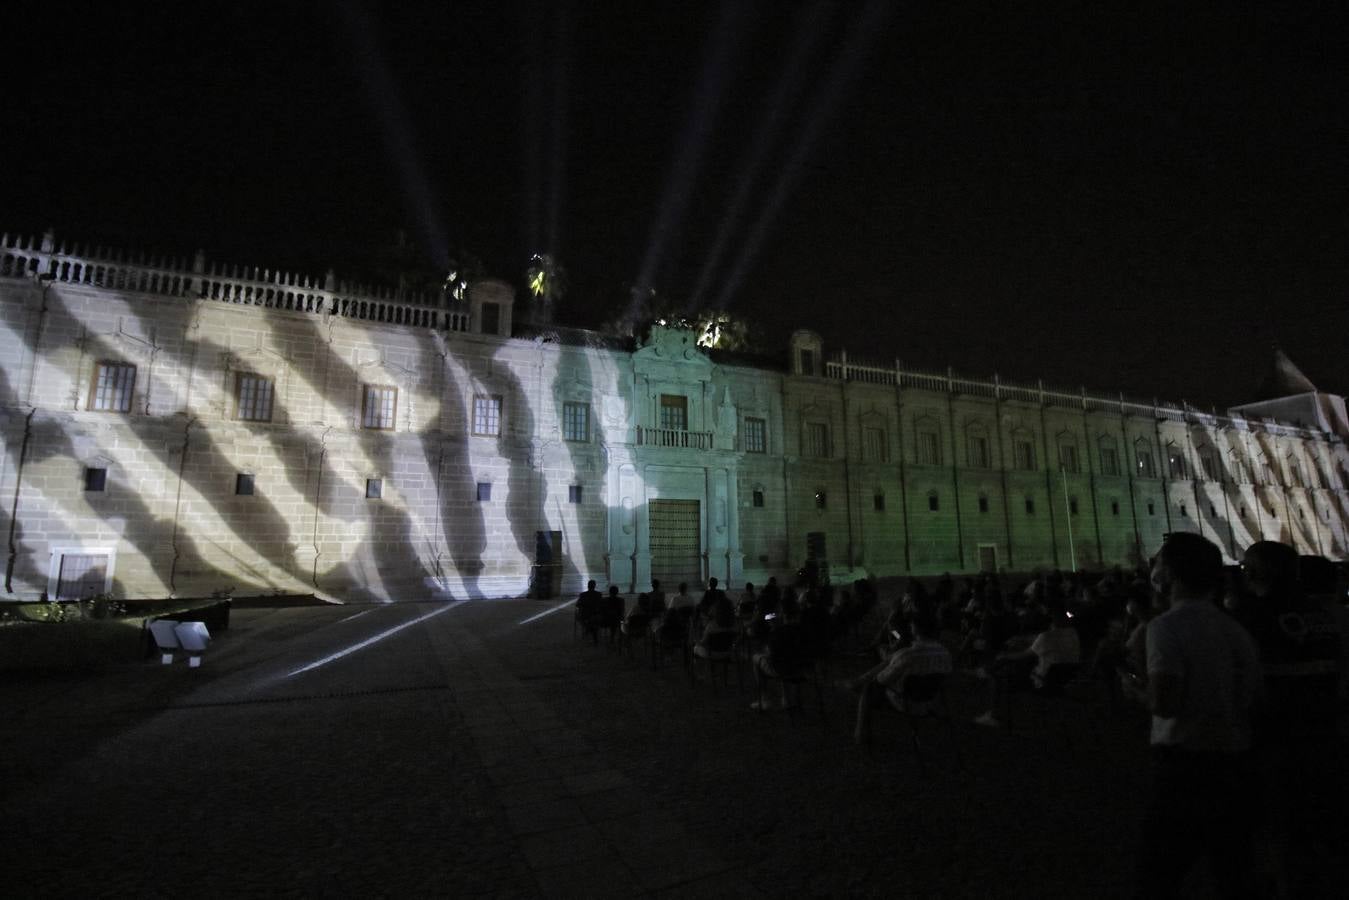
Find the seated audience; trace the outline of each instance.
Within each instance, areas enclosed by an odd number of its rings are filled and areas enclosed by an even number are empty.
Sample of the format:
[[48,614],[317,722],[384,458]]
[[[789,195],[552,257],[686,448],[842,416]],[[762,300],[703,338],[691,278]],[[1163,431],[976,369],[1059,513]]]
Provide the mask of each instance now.
[[[772,615],[766,649],[754,655],[752,659],[759,700],[752,704],[752,709],[763,710],[774,708],[774,704],[764,696],[765,680],[772,678],[797,678],[808,663],[795,599],[790,593],[782,598],[779,612]],[[786,708],[788,704],[786,690],[784,685],[781,707]]]
[[1065,610],[1056,610],[1048,629],[1040,633],[1026,649],[1006,651],[998,655],[989,669],[990,699],[988,710],[974,720],[978,724],[994,727],[1000,725],[994,715],[1004,687],[1016,688],[1030,686],[1038,689],[1045,687],[1045,678],[1053,666],[1061,664],[1075,664],[1080,662],[1081,654],[1080,640]]
[[860,691],[854,737],[859,744],[869,741],[873,707],[882,702],[888,702],[901,711],[906,711],[904,695],[904,681],[911,676],[949,674],[952,670],[951,653],[940,642],[940,625],[934,617],[918,616],[912,621],[913,641],[908,646],[895,652],[887,659],[853,681],[845,683],[847,687]]

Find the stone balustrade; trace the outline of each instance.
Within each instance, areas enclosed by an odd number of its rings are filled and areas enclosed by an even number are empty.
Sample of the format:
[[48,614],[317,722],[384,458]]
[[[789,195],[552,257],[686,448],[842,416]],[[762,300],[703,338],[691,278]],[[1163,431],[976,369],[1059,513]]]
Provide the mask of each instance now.
[[33,278],[47,282],[80,285],[187,299],[204,300],[445,331],[469,332],[470,316],[467,303],[435,295],[406,295],[392,288],[339,281],[331,269],[322,280],[312,275],[211,262],[200,252],[192,259],[147,256],[98,246],[57,244],[51,233],[38,237],[0,234],[0,278]]
[[711,432],[692,431],[638,426],[637,433],[637,443],[642,446],[701,450],[710,450],[713,445]]
[[1203,411],[1190,406],[1127,398],[1122,394],[1112,397],[1089,394],[1084,387],[1075,392],[1047,388],[1041,383],[1031,386],[1004,382],[995,375],[992,379],[974,379],[956,375],[952,372],[935,373],[903,368],[897,359],[891,366],[853,360],[844,350],[826,363],[826,376],[839,380],[963,395],[1090,411],[1103,411],[1182,422],[1197,422],[1217,427],[1234,427],[1249,430],[1256,428],[1267,432],[1309,439],[1326,439],[1326,434],[1272,419],[1249,420],[1240,416]]

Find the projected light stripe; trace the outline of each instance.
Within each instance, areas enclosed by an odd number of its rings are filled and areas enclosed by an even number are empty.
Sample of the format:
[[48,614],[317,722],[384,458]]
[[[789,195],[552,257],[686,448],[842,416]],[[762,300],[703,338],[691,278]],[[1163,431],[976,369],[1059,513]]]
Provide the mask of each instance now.
[[288,673],[285,677],[292,677],[321,667],[370,646],[407,628],[427,620],[462,605],[468,601],[459,600],[409,621],[393,627],[331,655]]
[[538,613],[519,622],[518,625],[525,625],[549,615],[567,607],[572,605],[572,601],[567,601],[542,612]]

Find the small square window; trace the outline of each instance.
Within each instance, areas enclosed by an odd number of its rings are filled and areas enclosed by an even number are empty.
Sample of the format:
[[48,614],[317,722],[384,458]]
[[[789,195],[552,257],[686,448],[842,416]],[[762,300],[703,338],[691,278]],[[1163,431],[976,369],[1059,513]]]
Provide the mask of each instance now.
[[1155,506],[1153,502],[1147,502],[1147,512],[1149,516],[1155,515]]
[[876,493],[873,497],[873,502],[874,510],[878,512],[883,512],[885,509],[885,495],[882,493]]
[[479,482],[476,486],[476,497],[478,502],[491,502],[492,484],[489,482]]
[[239,473],[236,477],[235,495],[250,496],[254,494],[254,474]]
[[1246,508],[1243,506],[1239,508],[1239,517],[1243,520],[1247,518],[1247,513]]
[[987,496],[981,496],[978,497],[978,511],[981,513],[989,513],[989,500]]
[[1179,506],[1179,514],[1183,517],[1188,517],[1187,507],[1185,503],[1181,503]]
[[1216,507],[1212,504],[1210,504],[1210,517],[1216,517]]
[[84,478],[84,490],[87,492],[102,492],[106,490],[107,468],[100,468],[90,467],[85,469]]
[[1070,515],[1078,515],[1079,510],[1077,498],[1070,498],[1069,503],[1069,507]]
[[1110,506],[1111,512],[1113,516],[1120,516],[1120,506],[1118,500],[1112,500]]
[[382,479],[374,478],[366,479],[366,485],[365,496],[369,499],[378,499],[382,498]]
[[1027,515],[1034,515],[1035,511],[1035,504],[1032,498],[1026,497],[1024,503],[1025,511]]
[[756,489],[752,493],[752,506],[756,508],[760,508],[764,507],[764,491]]
[[817,491],[814,496],[815,502],[816,509],[823,509],[827,508],[827,493],[823,491]]
[[582,503],[583,495],[583,486],[579,484],[569,485],[568,492],[569,502],[573,504],[578,504]]
[[938,493],[937,495],[935,492],[928,495],[928,507],[929,511],[939,511],[940,506]]

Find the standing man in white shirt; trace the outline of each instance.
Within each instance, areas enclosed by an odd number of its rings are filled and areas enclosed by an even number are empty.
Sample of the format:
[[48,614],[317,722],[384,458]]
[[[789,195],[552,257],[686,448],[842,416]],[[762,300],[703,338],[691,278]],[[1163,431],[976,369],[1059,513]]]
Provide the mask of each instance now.
[[1152,564],[1152,587],[1172,604],[1168,611],[1154,619],[1147,628],[1147,664],[1151,730],[1153,790],[1144,821],[1140,862],[1139,896],[1174,897],[1198,858],[1208,856],[1221,896],[1246,896],[1252,892],[1251,869],[1254,799],[1258,794],[1258,777],[1249,766],[1251,708],[1259,690],[1261,676],[1256,647],[1249,634],[1218,605],[1217,598],[1223,584],[1222,556],[1216,545],[1193,533],[1169,534]]

